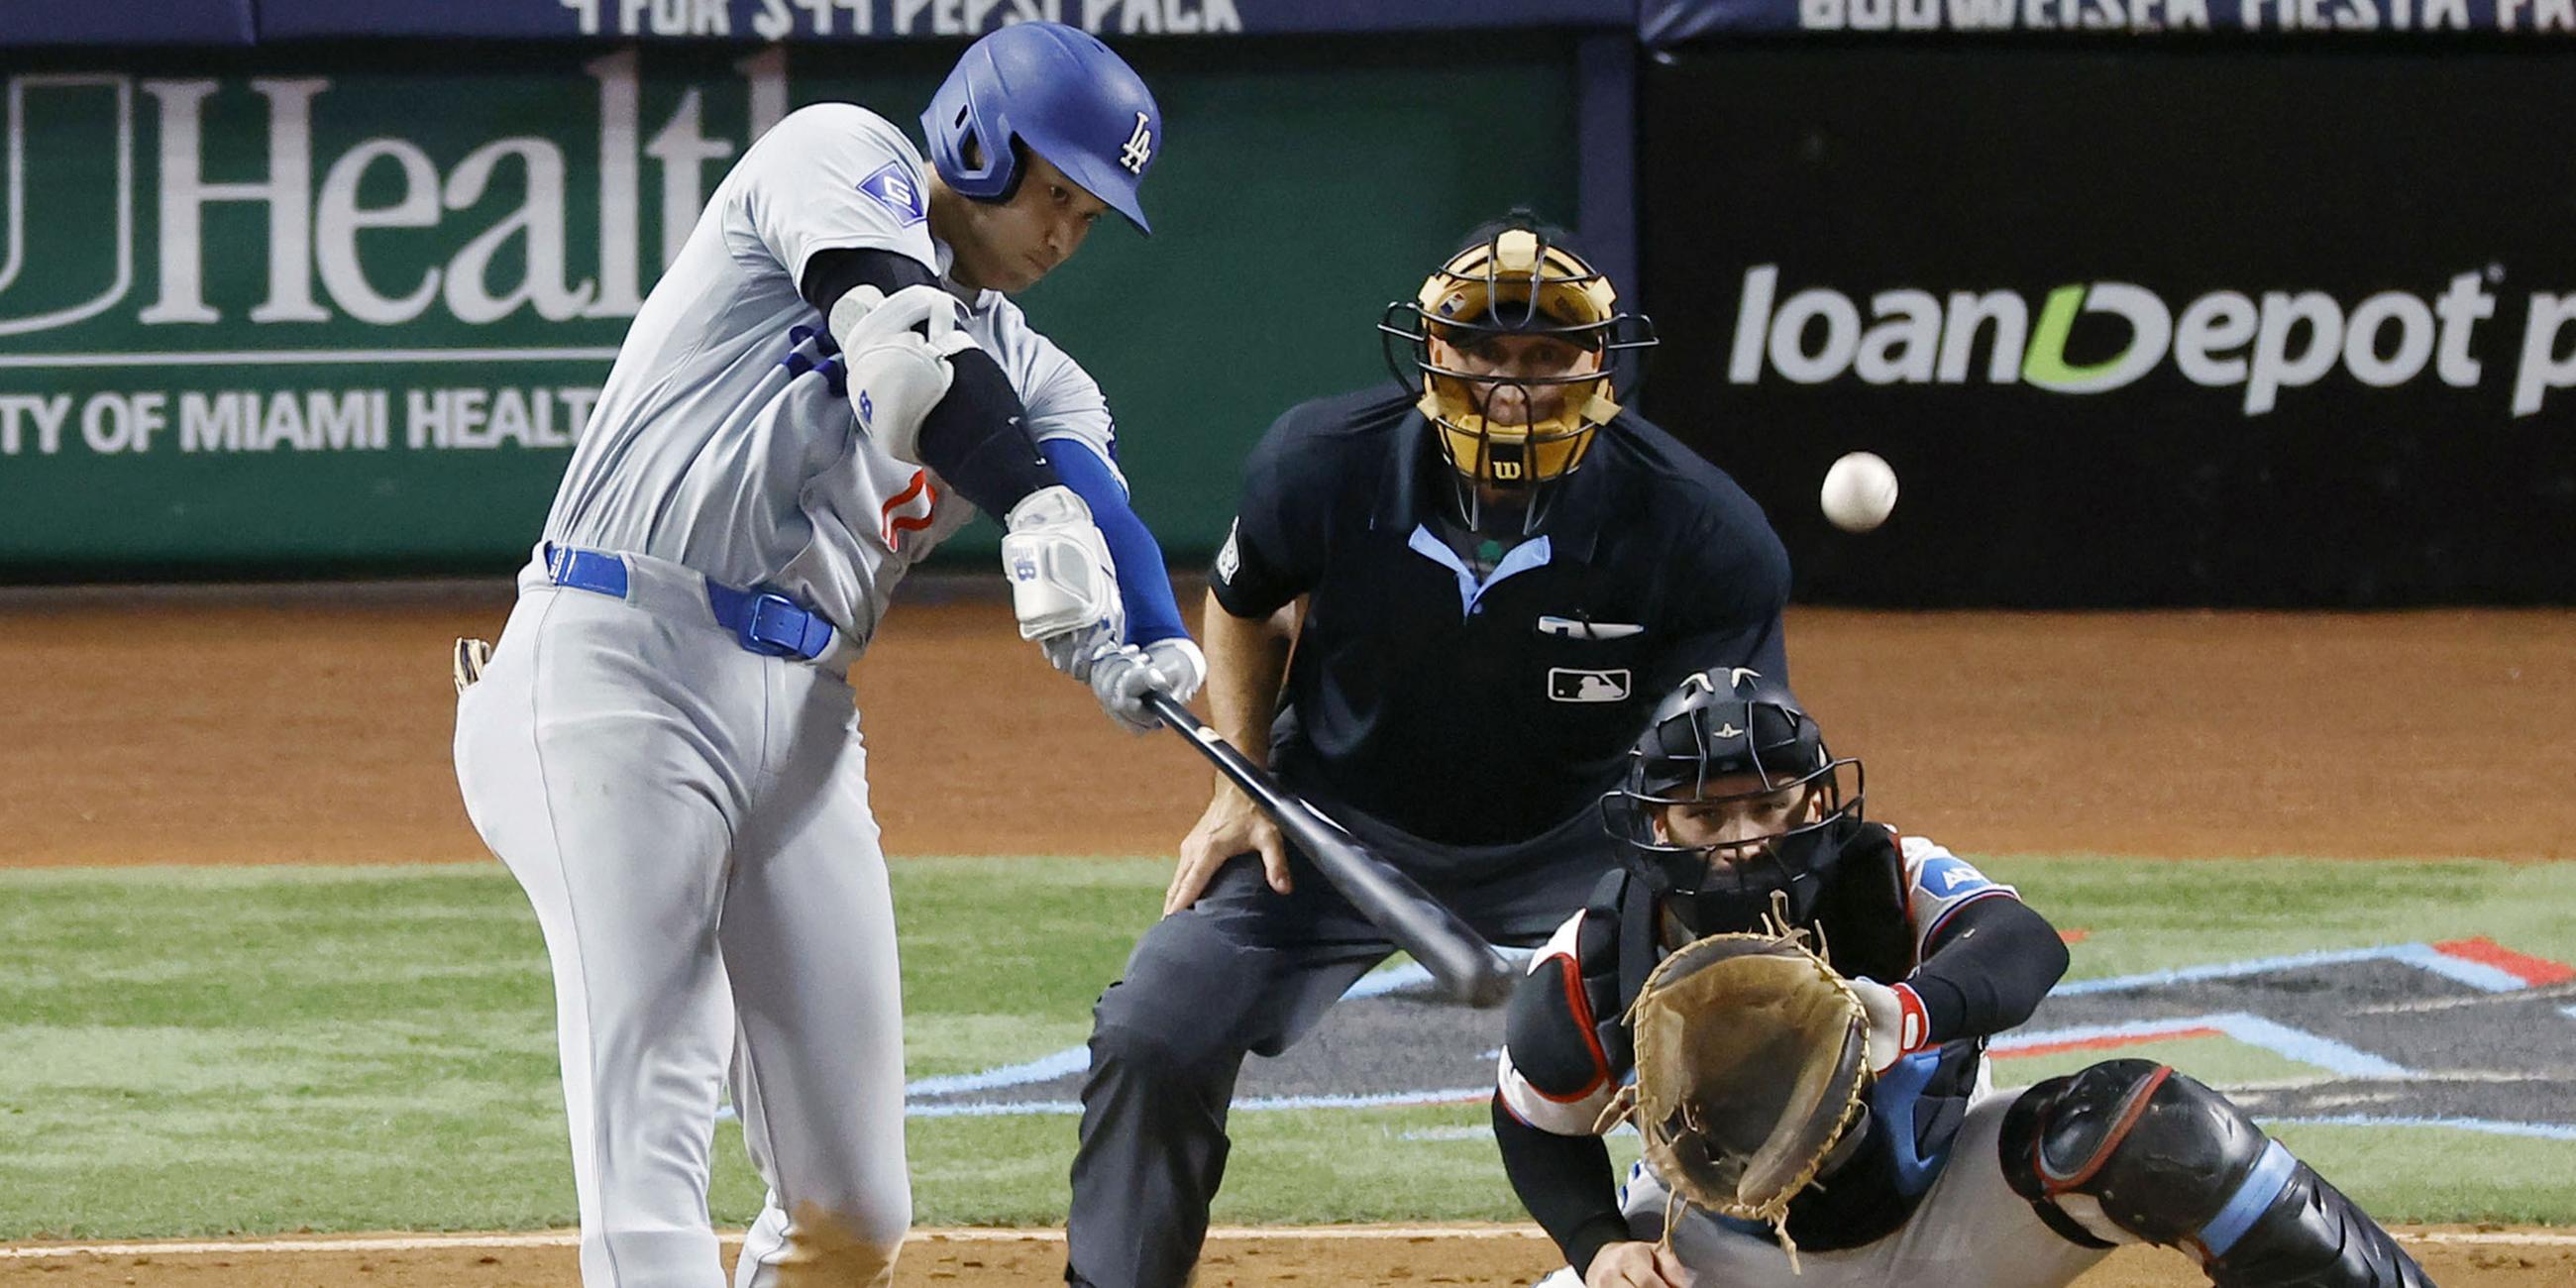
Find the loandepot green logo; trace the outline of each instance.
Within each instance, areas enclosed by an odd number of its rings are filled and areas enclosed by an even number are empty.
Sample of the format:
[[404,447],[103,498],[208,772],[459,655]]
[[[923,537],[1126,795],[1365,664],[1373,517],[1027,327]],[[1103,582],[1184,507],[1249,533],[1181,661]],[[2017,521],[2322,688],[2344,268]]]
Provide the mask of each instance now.
[[[1778,265],[1763,263],[1745,271],[1729,365],[1729,383],[1756,385],[1767,370],[1796,384],[1824,384],[1849,375],[1871,385],[1967,383],[1978,371],[1989,384],[2022,383],[2060,394],[2097,395],[2132,384],[2169,360],[2182,377],[2203,387],[2240,389],[2244,415],[2274,411],[2284,392],[2316,384],[2338,370],[2364,386],[2388,389],[2429,377],[2454,388],[2475,389],[2486,377],[2480,328],[2498,315],[2501,267],[2458,274],[2437,295],[2385,289],[2347,305],[2324,291],[2209,292],[2176,309],[2161,296],[2137,284],[2108,281],[2057,286],[2035,304],[2015,291],[1886,290],[1860,301],[1831,288],[1809,287],[1781,299]],[[2513,416],[2537,414],[2551,391],[2576,386],[2576,293],[2533,292],[2520,301],[2519,348],[2511,373]],[[2112,356],[2077,362],[2068,356],[2080,327],[2080,352],[2097,355],[2119,340]]]

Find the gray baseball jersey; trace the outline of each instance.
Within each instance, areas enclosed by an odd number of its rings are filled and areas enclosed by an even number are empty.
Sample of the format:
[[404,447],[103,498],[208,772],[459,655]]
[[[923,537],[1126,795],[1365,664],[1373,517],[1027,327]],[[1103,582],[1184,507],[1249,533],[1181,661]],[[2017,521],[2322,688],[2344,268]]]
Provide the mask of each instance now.
[[[526,889],[550,950],[559,1050],[581,1216],[583,1281],[595,1288],[717,1288],[726,1281],[705,1212],[710,1123],[727,1081],[769,1198],[738,1259],[735,1288],[772,1288],[798,1240],[835,1250],[814,1273],[837,1283],[886,1284],[910,1214],[903,1136],[903,1056],[895,929],[843,647],[812,664],[749,650],[712,608],[710,585],[785,593],[864,644],[904,571],[972,513],[923,468],[894,459],[860,428],[831,335],[797,287],[810,257],[827,248],[887,248],[944,273],[950,254],[930,236],[924,161],[899,131],[863,108],[837,103],[795,111],[755,144],[723,182],[628,335],[544,525],[548,543],[593,551],[583,576],[537,563],[521,573],[519,602],[480,681],[461,694],[454,754],[465,804],[480,833]],[[996,292],[973,297],[967,329],[1014,383],[1040,439],[1075,438],[1108,460],[1112,421],[1097,385]]]
[[[882,249],[906,255],[945,277],[951,252],[929,234],[927,170],[903,132],[856,104],[831,103],[800,108],[759,140],[719,186],[695,229],[636,317],[571,461],[543,531],[548,542],[662,557],[735,587],[769,585],[825,615],[856,641],[869,638],[904,570],[970,519],[973,509],[918,467],[891,457],[862,430],[843,390],[837,348],[798,286],[811,256],[826,249]],[[973,296],[966,330],[1001,367],[1026,405],[1030,430],[1039,439],[1074,438],[1109,460],[1114,425],[1098,384],[998,291]]]

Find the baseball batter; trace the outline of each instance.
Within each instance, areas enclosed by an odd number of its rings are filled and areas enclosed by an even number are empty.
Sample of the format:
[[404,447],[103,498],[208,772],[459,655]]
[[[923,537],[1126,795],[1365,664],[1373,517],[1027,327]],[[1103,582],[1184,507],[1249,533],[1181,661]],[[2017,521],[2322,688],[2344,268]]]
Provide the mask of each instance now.
[[[2062,1288],[2120,1244],[2144,1241],[2186,1249],[2225,1288],[2421,1288],[2430,1281],[2383,1229],[2215,1091],[2158,1063],[2117,1059],[2010,1094],[1990,1090],[1985,1040],[2026,1020],[2069,962],[2055,929],[2016,894],[1935,843],[1863,819],[1859,763],[1835,757],[1786,689],[1739,668],[1690,677],[1665,702],[1635,749],[1629,780],[1604,803],[1630,858],[1540,952],[1510,1003],[1492,1119],[1509,1179],[1571,1264],[1544,1288],[1678,1288],[1692,1283],[1817,1288],[1904,1283],[1915,1288]],[[1628,1010],[1656,961],[1698,936],[1760,930],[1767,915],[1810,932],[1868,1012],[1867,1059],[1875,1079],[1811,1184],[1788,1203],[1784,1232],[1800,1253],[1794,1263],[1770,1227],[1683,1206],[1667,1228],[1667,1180],[1641,1162],[1620,1194],[1596,1131],[1637,1056]]]
[[456,770],[473,823],[529,893],[549,948],[580,1217],[582,1278],[592,1288],[706,1288],[724,1281],[706,1206],[710,1128],[726,1078],[768,1193],[734,1283],[886,1284],[911,1213],[904,1152],[901,1036],[895,930],[846,669],[878,628],[902,574],[979,509],[1000,516],[1019,629],[1121,721],[1143,729],[1146,691],[1189,697],[1205,669],[1174,608],[1158,548],[1128,507],[1102,391],[1006,298],[1062,264],[1106,212],[1147,228],[1137,192],[1162,143],[1160,110],[1135,72],[1097,39],[1067,26],[1025,22],[971,46],[923,116],[933,167],[894,124],[852,104],[794,111],[746,152],[637,316],[566,473],[496,652],[460,699]]

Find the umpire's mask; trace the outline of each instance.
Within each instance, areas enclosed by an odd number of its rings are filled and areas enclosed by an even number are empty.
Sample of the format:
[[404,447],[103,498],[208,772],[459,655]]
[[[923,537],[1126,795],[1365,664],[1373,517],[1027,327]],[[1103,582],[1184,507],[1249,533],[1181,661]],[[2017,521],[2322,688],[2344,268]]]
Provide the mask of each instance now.
[[1383,353],[1398,381],[1421,391],[1419,404],[1453,473],[1461,514],[1470,528],[1480,528],[1488,497],[1520,500],[1525,534],[1539,529],[1554,484],[1579,467],[1597,431],[1620,411],[1622,357],[1657,343],[1648,318],[1620,311],[1611,281],[1561,242],[1565,235],[1523,210],[1482,229],[1425,280],[1415,299],[1388,304],[1380,323]]

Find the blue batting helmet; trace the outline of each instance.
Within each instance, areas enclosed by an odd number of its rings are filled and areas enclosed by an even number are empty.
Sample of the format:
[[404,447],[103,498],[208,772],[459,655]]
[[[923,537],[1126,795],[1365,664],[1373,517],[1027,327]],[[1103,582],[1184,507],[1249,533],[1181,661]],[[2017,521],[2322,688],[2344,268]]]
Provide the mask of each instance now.
[[943,182],[962,195],[988,201],[1008,200],[1022,174],[1014,143],[1030,148],[1143,231],[1151,232],[1136,194],[1144,173],[1162,148],[1161,114],[1149,90],[1131,67],[1096,37],[1063,23],[1033,21],[1004,26],[972,44],[933,98],[922,119],[931,157]]

